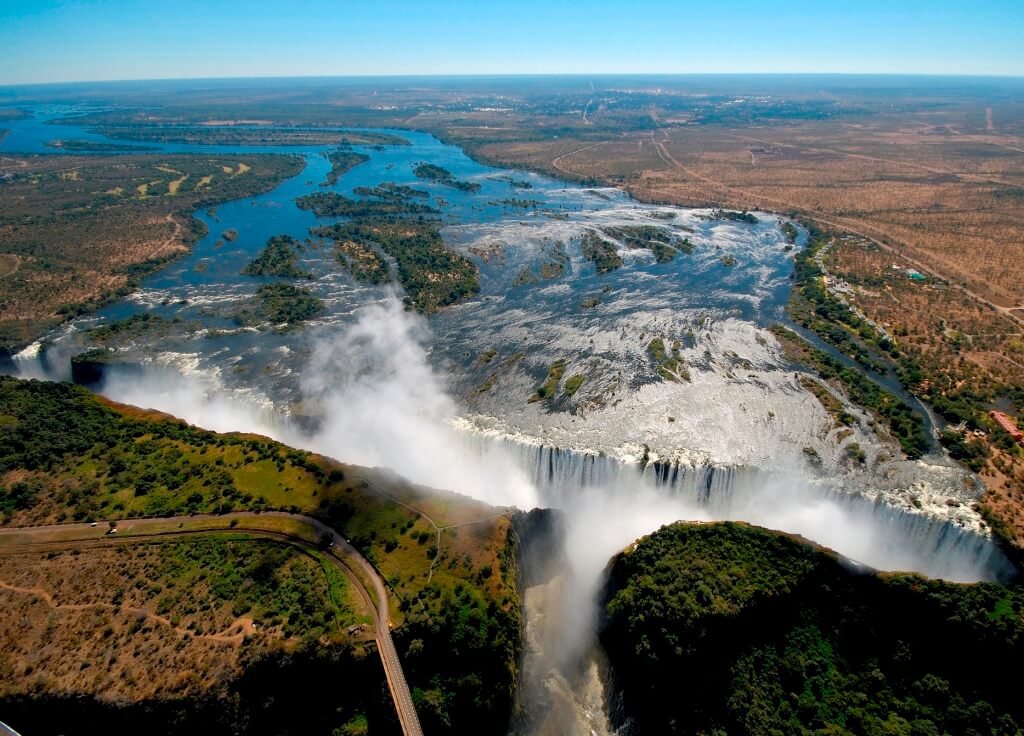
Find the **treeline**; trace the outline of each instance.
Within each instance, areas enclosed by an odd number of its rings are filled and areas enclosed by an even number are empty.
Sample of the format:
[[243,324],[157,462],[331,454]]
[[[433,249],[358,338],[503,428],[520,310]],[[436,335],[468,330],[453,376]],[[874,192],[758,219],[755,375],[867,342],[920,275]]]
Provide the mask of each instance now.
[[355,200],[335,192],[322,192],[299,197],[296,202],[300,209],[313,211],[317,217],[347,217],[351,218],[374,217],[407,214],[438,214],[438,210],[428,205],[409,201],[405,198],[397,199],[391,197],[383,199],[379,198]]
[[796,334],[780,326],[775,326],[771,330],[781,341],[791,343],[801,354],[800,360],[805,363],[826,381],[834,380],[840,384],[851,401],[882,418],[893,437],[898,441],[903,452],[910,458],[919,458],[931,449],[931,443],[921,414],[897,397],[866,376],[862,371],[850,367],[828,354],[803,342]]

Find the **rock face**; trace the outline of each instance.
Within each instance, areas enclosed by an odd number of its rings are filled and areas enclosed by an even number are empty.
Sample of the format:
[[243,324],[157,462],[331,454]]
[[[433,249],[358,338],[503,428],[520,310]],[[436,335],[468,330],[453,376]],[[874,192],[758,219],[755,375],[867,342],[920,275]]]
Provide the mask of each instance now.
[[71,380],[77,384],[89,387],[99,386],[112,372],[125,377],[141,377],[144,370],[143,364],[119,360],[115,352],[104,349],[92,349],[73,356],[70,360]]
[[[741,520],[805,535],[869,566],[889,570],[915,570],[933,577],[969,582],[981,579],[1001,579],[1012,573],[1012,566],[979,523],[978,514],[970,508],[971,498],[953,496],[955,483],[930,485],[909,471],[872,479],[865,473],[843,479],[814,476],[801,470],[661,459],[644,458],[644,446],[632,447],[633,455],[576,450],[541,444],[521,435],[481,432],[462,424],[466,441],[473,447],[497,445],[516,461],[535,485],[543,505],[565,511],[566,515],[616,502],[633,510],[647,508],[655,522],[645,530],[680,519]],[[928,471],[933,479],[942,477],[937,466]],[[946,505],[946,498],[961,498],[956,505]],[[957,468],[949,471],[960,478]]]
[[1017,733],[1024,711],[1002,667],[1020,656],[1024,594],[1020,588],[985,583],[966,587],[907,575],[877,576],[799,538],[740,524],[672,524],[645,538],[611,560],[603,598],[602,643],[608,653],[618,690],[614,715],[624,734],[713,733],[880,733],[891,727],[907,733],[979,732]]
[[534,509],[527,512],[516,512],[513,518],[513,527],[518,539],[518,551],[520,578],[520,589],[526,589],[547,582],[558,573],[564,564],[564,520],[560,512],[550,509]]

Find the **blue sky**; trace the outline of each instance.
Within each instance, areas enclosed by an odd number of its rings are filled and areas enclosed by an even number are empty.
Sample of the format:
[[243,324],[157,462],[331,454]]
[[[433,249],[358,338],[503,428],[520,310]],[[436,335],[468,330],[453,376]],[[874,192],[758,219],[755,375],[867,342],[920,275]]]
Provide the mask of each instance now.
[[147,0],[0,0],[0,84],[121,79],[371,74],[809,72],[1024,75],[1024,0],[858,0],[686,2],[531,0],[498,2],[446,0],[356,2],[317,0]]

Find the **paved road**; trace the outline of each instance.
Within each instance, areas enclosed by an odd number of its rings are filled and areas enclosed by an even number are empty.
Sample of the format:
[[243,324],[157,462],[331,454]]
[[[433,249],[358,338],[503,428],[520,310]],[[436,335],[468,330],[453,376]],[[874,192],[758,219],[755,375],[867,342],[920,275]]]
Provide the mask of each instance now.
[[26,527],[0,528],[0,553],[36,547],[73,546],[138,542],[160,537],[190,535],[236,531],[284,540],[297,547],[309,550],[319,549],[318,541],[323,534],[330,534],[334,540],[334,545],[324,551],[330,560],[356,587],[366,602],[374,621],[375,638],[389,687],[405,736],[424,736],[391,634],[387,592],[384,582],[372,564],[342,536],[322,522],[304,515],[279,512],[250,513],[240,512],[216,516],[208,515],[147,519],[131,519],[117,522],[117,534],[109,534],[107,522],[94,526],[89,523]]

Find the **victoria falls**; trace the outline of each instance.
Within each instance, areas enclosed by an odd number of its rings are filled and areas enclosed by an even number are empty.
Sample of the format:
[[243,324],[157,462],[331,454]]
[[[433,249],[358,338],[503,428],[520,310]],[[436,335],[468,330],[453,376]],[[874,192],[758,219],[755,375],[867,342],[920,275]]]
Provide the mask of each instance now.
[[[194,213],[207,230],[189,254],[143,280],[137,292],[97,312],[66,323],[12,357],[15,375],[71,379],[75,362],[94,361],[96,373],[79,379],[113,400],[166,412],[206,429],[255,433],[362,466],[390,468],[413,482],[457,492],[499,507],[555,509],[563,530],[562,563],[524,593],[526,650],[521,691],[524,733],[563,733],[567,722],[581,733],[610,733],[596,639],[598,591],[608,559],[640,537],[674,521],[740,520],[809,538],[860,565],[967,582],[1006,577],[1011,569],[971,507],[976,492],[967,474],[935,451],[912,461],[866,411],[819,383],[855,420],[842,425],[800,381],[806,374],[788,364],[768,326],[788,322],[784,309],[792,289],[793,251],[807,245],[806,229],[787,236],[785,217],[640,204],[616,189],[569,185],[533,174],[485,167],[427,134],[392,130],[340,130],[340,134],[384,142],[342,144],[359,158],[337,177],[322,147],[169,143],[145,144],[165,153],[280,153],[303,157],[303,171],[269,192]],[[390,211],[387,228],[437,228],[445,251],[471,263],[480,272],[477,290],[452,288],[418,310],[417,297],[439,279],[436,271],[392,281],[379,211]],[[263,289],[278,283],[293,284],[318,305],[307,319],[246,314]],[[291,269],[278,276],[257,274],[252,264],[283,237]],[[54,131],[36,118],[13,131],[3,146],[23,150]],[[340,215],[310,211],[303,197],[332,197],[348,206]],[[361,279],[354,264],[369,257],[383,261],[384,277]],[[59,119],[61,135],[81,141],[95,137],[68,117]],[[423,162],[446,172],[449,179],[417,176]],[[367,223],[368,241],[337,223]],[[414,267],[398,259],[399,274]]]
[[[132,535],[222,533],[192,552],[161,542],[183,570],[200,558],[236,576],[241,591],[259,590],[267,569],[288,570],[264,593],[294,606],[274,613],[236,597],[218,628],[203,628],[200,603],[163,603],[153,614],[139,601],[136,628],[172,624],[184,636],[245,644],[266,622],[287,641],[261,668],[238,659],[231,714],[251,732],[290,732],[281,713],[300,692],[285,689],[261,726],[259,700],[292,670],[363,679],[316,727],[342,723],[333,733],[506,733],[528,736],[791,731],[798,722],[880,723],[884,715],[846,702],[814,722],[802,682],[824,703],[841,676],[852,693],[911,688],[920,704],[962,686],[967,710],[994,684],[969,684],[970,656],[933,666],[944,686],[918,672],[931,634],[996,652],[985,625],[1016,626],[1021,601],[1014,586],[1018,559],[981,504],[985,482],[963,457],[971,431],[911,389],[893,331],[847,303],[848,285],[828,271],[829,249],[851,237],[785,207],[680,206],[603,180],[501,165],[426,126],[298,124],[247,118],[152,122],[120,104],[60,102],[25,107],[25,116],[3,120],[0,154],[32,162],[4,173],[0,185],[27,202],[42,188],[60,186],[95,199],[37,216],[64,223],[128,201],[143,209],[157,198],[191,197],[187,209],[149,217],[155,232],[168,225],[167,245],[139,264],[111,249],[121,282],[8,339],[0,388],[0,430],[7,433],[3,544],[48,544],[49,555],[67,555],[73,537],[127,550]],[[44,684],[0,695],[15,713],[58,730],[76,717],[72,702],[90,691],[81,675],[70,685],[46,675],[57,700],[46,701]],[[322,570],[335,608],[351,615],[344,627],[313,609],[312,573],[281,555],[250,568],[245,546],[259,536],[291,539]],[[165,716],[185,730],[218,712],[213,699],[166,711],[159,688],[142,709],[117,711],[113,723],[140,729]],[[28,218],[9,229],[20,244],[13,268],[33,268],[39,294],[63,266],[44,263]],[[37,579],[14,568],[0,582],[14,595],[43,589]],[[910,656],[891,665],[856,658],[874,642]],[[972,710],[963,723],[1012,723],[1001,693],[995,711]],[[960,605],[992,607],[987,624],[949,623]],[[122,163],[142,167],[128,187],[111,183]],[[106,717],[106,696],[88,695],[92,715]],[[57,156],[63,168],[33,174],[31,167]],[[48,459],[36,451],[44,440],[64,449]],[[39,665],[9,665],[27,679]],[[153,576],[160,562],[136,552]],[[111,610],[128,611],[122,592]]]

